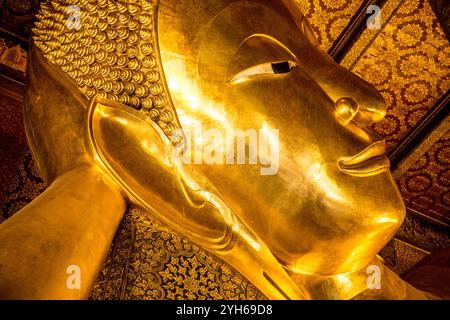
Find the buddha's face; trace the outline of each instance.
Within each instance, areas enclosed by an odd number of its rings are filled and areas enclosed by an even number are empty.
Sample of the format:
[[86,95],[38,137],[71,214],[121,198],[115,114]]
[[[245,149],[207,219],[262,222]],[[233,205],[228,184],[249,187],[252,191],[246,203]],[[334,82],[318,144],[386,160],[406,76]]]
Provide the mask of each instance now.
[[158,20],[159,42],[163,67],[169,88],[182,126],[201,125],[204,130],[254,129],[263,132],[278,132],[279,136],[265,137],[273,140],[272,150],[279,148],[279,166],[274,174],[262,175],[261,166],[250,164],[197,164],[199,168],[215,186],[225,201],[268,246],[276,257],[291,270],[304,273],[326,275],[356,271],[366,266],[369,262],[394,234],[404,218],[404,205],[389,171],[389,162],[385,155],[385,144],[368,127],[383,118],[386,108],[383,99],[373,87],[335,63],[317,47],[311,29],[291,1],[216,1],[161,1]]

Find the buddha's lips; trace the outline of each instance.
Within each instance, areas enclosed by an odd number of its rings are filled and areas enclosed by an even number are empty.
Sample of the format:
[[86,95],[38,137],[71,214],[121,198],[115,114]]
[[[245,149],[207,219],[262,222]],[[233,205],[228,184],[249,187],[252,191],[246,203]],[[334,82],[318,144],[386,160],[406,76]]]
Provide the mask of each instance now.
[[361,152],[354,156],[342,159],[339,161],[338,166],[341,172],[354,176],[368,176],[375,175],[385,170],[389,169],[390,165],[389,159],[385,156],[386,146],[385,141],[379,141],[374,143],[367,148]]

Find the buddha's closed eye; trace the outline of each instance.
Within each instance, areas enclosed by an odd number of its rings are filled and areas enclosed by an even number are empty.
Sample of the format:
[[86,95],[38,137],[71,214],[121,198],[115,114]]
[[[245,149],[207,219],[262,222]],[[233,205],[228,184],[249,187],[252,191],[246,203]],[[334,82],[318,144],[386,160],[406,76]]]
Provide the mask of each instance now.
[[230,66],[228,73],[227,82],[231,83],[235,82],[239,82],[255,76],[265,75],[268,76],[280,75],[289,73],[295,68],[299,66],[298,61],[293,52],[279,41],[274,38],[267,35],[260,34],[256,34],[244,40],[240,46]]
[[291,72],[296,66],[297,68],[297,63],[290,61],[282,61],[280,62],[272,62],[260,64],[246,69],[234,75],[230,81],[231,82],[242,81],[243,79],[258,75],[262,75],[264,74],[268,75],[285,74]]

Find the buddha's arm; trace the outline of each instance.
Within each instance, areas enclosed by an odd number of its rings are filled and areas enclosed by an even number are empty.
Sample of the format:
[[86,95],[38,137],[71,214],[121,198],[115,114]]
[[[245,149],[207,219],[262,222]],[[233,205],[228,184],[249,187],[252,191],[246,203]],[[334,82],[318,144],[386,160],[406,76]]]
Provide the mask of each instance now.
[[[88,297],[91,286],[106,256],[112,240],[125,210],[125,203],[122,196],[113,184],[93,167],[82,165],[58,177],[47,190],[30,204],[0,226],[0,299],[83,299]],[[71,289],[71,275],[75,275],[79,266],[81,284],[80,289]]]

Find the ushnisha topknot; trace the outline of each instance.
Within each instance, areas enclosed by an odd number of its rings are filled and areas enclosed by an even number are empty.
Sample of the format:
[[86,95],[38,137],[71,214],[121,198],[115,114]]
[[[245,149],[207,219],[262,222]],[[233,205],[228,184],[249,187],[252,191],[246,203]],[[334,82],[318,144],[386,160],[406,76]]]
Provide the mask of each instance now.
[[158,62],[158,55],[155,51],[155,36],[153,32],[155,24],[154,13],[158,0],[47,0],[42,2],[33,31],[33,39],[35,44],[51,64],[56,65],[70,77],[89,100],[97,95],[129,106],[142,111],[160,126],[173,143],[178,144],[181,137],[173,133],[179,126],[173,109],[169,102],[161,76],[160,66]]

